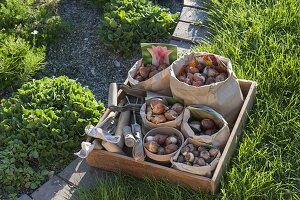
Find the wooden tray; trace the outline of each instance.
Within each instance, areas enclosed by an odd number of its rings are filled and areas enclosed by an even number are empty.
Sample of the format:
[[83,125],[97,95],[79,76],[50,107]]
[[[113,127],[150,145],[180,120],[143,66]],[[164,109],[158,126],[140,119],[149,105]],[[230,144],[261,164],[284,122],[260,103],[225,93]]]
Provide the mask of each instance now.
[[[136,162],[133,158],[102,150],[93,150],[87,158],[87,162],[90,166],[100,168],[109,171],[120,171],[139,178],[146,178],[163,179],[178,184],[192,188],[194,190],[200,190],[208,193],[215,194],[217,191],[220,184],[220,180],[231,157],[236,147],[240,135],[247,122],[247,113],[249,113],[254,103],[256,92],[256,82],[245,80],[238,80],[245,100],[234,126],[231,130],[231,134],[221,156],[220,160],[212,177],[210,178],[192,174],[145,161],[146,162]],[[100,121],[106,118],[110,111],[108,109],[102,117]],[[122,92],[119,92],[119,98],[123,96]]]

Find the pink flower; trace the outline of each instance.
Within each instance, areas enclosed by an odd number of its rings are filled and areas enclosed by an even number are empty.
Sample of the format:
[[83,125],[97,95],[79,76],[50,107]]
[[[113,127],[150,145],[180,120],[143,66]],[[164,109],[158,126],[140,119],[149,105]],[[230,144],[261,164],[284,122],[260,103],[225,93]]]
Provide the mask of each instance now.
[[153,44],[152,48],[147,48],[147,49],[150,53],[152,56],[152,64],[157,66],[164,63],[167,64],[169,64],[169,56],[172,52],[172,50],[168,50],[167,47],[158,46],[154,46]]

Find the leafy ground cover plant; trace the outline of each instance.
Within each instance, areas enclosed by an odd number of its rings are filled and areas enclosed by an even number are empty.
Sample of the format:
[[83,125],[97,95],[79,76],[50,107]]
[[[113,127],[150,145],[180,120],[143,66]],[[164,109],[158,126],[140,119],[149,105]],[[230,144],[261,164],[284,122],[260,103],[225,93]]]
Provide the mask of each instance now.
[[103,9],[104,5],[109,2],[111,1],[109,0],[88,0],[87,3],[92,6],[98,8]]
[[155,181],[150,181],[143,182],[138,180],[128,181],[124,178],[117,182],[104,181],[104,185],[98,186],[92,189],[82,189],[80,199],[92,199],[100,196],[104,199],[110,199],[110,194],[119,194],[113,199],[127,199],[127,197],[134,199],[237,199],[299,199],[300,155],[300,108],[300,62],[299,58],[300,52],[300,39],[299,35],[300,23],[300,1],[290,0],[264,1],[248,1],[232,0],[228,1],[212,0],[213,7],[209,8],[211,28],[214,32],[214,37],[210,44],[200,44],[195,50],[215,53],[230,58],[238,78],[258,81],[258,89],[255,103],[247,125],[242,133],[241,139],[225,175],[221,181],[220,193],[214,196],[192,192],[176,186]]
[[99,32],[100,34],[100,40],[104,43],[111,49],[116,50],[125,55],[130,55],[133,50],[135,53],[140,42],[150,42],[170,36],[171,31],[174,30],[179,14],[171,14],[169,9],[154,5],[151,1],[145,0],[136,1],[134,0],[112,0],[104,5],[104,18],[103,22],[100,26]]
[[8,99],[2,99],[0,107],[0,194],[17,193],[25,190],[29,191],[38,187],[51,171],[58,169],[74,158],[73,153],[80,146],[80,142],[84,139],[83,135],[85,126],[92,123],[93,124],[97,123],[100,115],[104,109],[103,104],[97,102],[89,89],[80,85],[79,83],[64,76],[56,78],[44,78],[40,80],[34,80],[25,84],[15,93]]

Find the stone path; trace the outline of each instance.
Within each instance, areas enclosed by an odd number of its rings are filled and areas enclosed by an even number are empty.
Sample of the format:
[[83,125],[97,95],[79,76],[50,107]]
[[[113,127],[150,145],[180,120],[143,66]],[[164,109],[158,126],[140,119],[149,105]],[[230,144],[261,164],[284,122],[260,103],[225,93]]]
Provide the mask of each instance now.
[[180,50],[186,52],[186,49],[190,49],[196,44],[201,42],[208,41],[210,34],[208,30],[204,25],[207,21],[207,13],[205,10],[205,4],[203,0],[184,0],[184,4],[179,21],[172,36],[171,44],[174,44],[181,48]]
[[109,178],[110,173],[102,170],[96,169],[98,168],[89,167],[85,159],[77,158],[66,167],[62,172],[58,174],[53,177],[34,192],[30,195],[23,194],[18,200],[53,200],[51,199],[58,200],[63,200],[68,199],[73,200],[77,199],[75,192],[77,187],[90,187],[97,184],[97,180]]
[[[56,175],[29,196],[25,194],[20,197],[19,200],[49,200],[53,199],[55,200],[76,199],[76,195],[74,193],[77,187],[90,187],[96,184],[98,179],[109,178],[110,173],[105,171],[90,167],[88,165],[84,159],[77,158],[60,173]],[[209,34],[207,28],[201,25],[207,21],[207,14],[204,10],[205,6],[201,0],[184,0],[184,6],[181,13],[180,19],[172,36],[170,43],[178,46],[179,54],[187,53],[195,44],[208,40]]]

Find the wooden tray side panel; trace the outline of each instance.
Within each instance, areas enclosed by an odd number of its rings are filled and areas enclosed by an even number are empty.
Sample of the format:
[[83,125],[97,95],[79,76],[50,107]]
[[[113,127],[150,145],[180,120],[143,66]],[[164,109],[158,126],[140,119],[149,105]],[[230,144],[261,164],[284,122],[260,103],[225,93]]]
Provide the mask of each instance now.
[[100,168],[104,170],[111,171],[121,171],[138,178],[142,178],[161,179],[165,180],[187,187],[191,188],[198,191],[200,190],[211,194],[211,179],[191,174],[170,168],[154,164],[147,162],[135,162],[132,158],[112,153],[102,150],[93,150],[87,158],[88,165],[95,167]]
[[256,86],[257,86],[256,82],[244,81],[240,81],[241,87],[241,88],[249,86],[249,90],[244,103],[239,114],[239,115],[233,128],[231,134],[225,147],[212,179],[212,193],[215,194],[218,189],[220,184],[220,180],[233,153],[236,147],[239,137],[247,122],[248,118],[248,113],[250,112],[254,102],[256,94]]
[[243,95],[244,96],[244,100],[245,100],[247,96],[250,91],[250,88],[253,83],[254,83],[253,81],[243,80],[240,79],[239,82],[240,87]]

